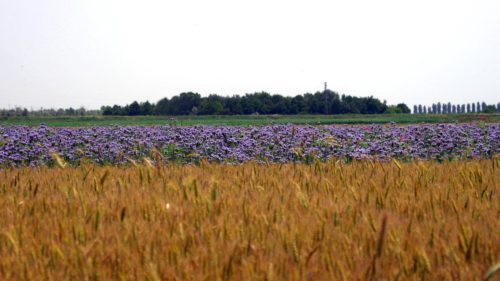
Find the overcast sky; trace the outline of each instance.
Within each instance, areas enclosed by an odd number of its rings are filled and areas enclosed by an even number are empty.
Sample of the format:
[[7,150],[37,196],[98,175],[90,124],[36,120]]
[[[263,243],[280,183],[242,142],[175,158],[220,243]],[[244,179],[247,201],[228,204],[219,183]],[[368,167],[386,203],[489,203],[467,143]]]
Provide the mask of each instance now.
[[429,104],[436,101],[460,103],[476,101],[500,102],[500,0],[477,0],[473,1],[435,0],[406,1],[402,0],[332,1],[254,0],[250,1],[192,0],[173,1],[77,0],[0,0],[0,108],[19,106],[36,108],[77,107],[98,108],[102,105],[126,104],[135,100],[156,102],[163,97],[170,97],[187,90],[206,95],[213,93],[228,95],[265,91],[275,94],[294,95],[322,90],[325,80],[332,91],[358,96],[374,96],[391,104],[404,102],[411,106],[416,103]]

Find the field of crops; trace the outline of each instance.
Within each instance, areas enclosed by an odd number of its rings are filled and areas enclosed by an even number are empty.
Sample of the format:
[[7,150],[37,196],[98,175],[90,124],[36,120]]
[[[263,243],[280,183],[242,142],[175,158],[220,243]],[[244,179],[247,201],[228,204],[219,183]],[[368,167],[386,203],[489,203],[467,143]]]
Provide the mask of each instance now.
[[500,176],[500,159],[494,157],[489,159],[438,163],[434,161],[391,162],[354,161],[348,164],[338,161],[316,162],[312,164],[258,164],[252,161],[241,165],[231,165],[202,162],[198,165],[138,166],[121,167],[86,165],[62,168],[35,167],[11,168],[0,171],[0,280],[324,280],[481,280],[489,268],[500,260],[500,201],[498,195],[498,180]]
[[305,126],[291,125],[241,126],[116,126],[98,127],[0,126],[0,280],[477,280],[500,277],[500,202],[498,184],[500,177],[500,123],[479,123],[458,124],[384,125],[340,125]]
[[140,161],[145,157],[153,161],[184,163],[197,163],[203,159],[213,162],[238,163],[255,160],[264,163],[312,162],[316,160],[326,161],[333,158],[346,160],[359,159],[387,160],[394,158],[406,160],[422,159],[445,160],[488,158],[500,152],[500,122],[491,124],[450,124],[398,126],[394,125],[315,126],[278,125],[257,127],[213,126],[179,127],[175,126],[135,127],[54,128],[45,126],[33,127],[0,127],[0,166],[39,166],[53,163],[52,154],[55,153],[71,164],[76,165],[86,161],[101,164],[122,164],[133,161]]
[[380,124],[394,122],[401,124],[430,123],[462,123],[479,122],[496,123],[500,122],[500,114],[405,114],[342,114],[338,115],[225,115],[219,116],[213,115],[199,116],[195,115],[173,116],[96,116],[40,116],[14,117],[0,116],[0,126],[12,125],[33,126],[38,126],[42,124],[49,126],[63,127],[124,126],[162,126],[166,125],[187,126],[207,125],[214,126],[248,126],[280,124],[320,125],[335,124]]

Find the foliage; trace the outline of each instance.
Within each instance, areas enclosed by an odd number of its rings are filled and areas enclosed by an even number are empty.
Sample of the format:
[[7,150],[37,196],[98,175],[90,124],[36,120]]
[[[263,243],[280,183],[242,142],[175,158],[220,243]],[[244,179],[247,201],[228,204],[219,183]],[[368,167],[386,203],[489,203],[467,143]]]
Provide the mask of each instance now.
[[[225,97],[213,94],[206,97],[202,97],[196,93],[183,93],[170,99],[166,98],[161,99],[156,105],[151,105],[150,111],[142,110],[140,115],[187,115],[192,114],[195,107],[197,114],[204,115],[239,115],[262,114],[283,114],[287,115],[296,114],[345,114],[349,113],[366,114],[372,114],[383,113],[387,110],[387,105],[372,97],[357,97],[342,95],[342,98],[335,92],[327,90],[313,94],[307,93],[303,95],[298,95],[294,97],[287,97],[279,95],[271,95],[265,92],[261,92],[239,96]],[[137,101],[124,107],[116,106],[103,106],[101,109],[104,115],[137,115],[129,109],[132,105],[137,106]]]
[[16,107],[12,109],[0,109],[0,118],[19,117],[25,117],[30,116],[34,117],[57,116],[83,116],[96,115],[102,113],[98,110],[88,110],[83,107],[77,109],[70,107],[65,109],[61,108],[57,109],[46,109],[42,108],[38,109],[33,109],[29,110],[26,108]]
[[411,111],[407,106],[406,104],[402,103],[399,104],[395,106],[389,106],[384,113],[395,114],[407,113],[411,113]]
[[477,102],[478,103],[456,104],[452,105],[451,102],[445,103],[442,104],[438,102],[437,104],[432,104],[432,106],[429,106],[429,112],[426,111],[426,106],[418,105],[414,105],[413,113],[416,114],[451,114],[479,113],[491,114],[492,113],[500,113],[500,102],[496,106],[493,104],[488,105],[484,102],[481,103]]

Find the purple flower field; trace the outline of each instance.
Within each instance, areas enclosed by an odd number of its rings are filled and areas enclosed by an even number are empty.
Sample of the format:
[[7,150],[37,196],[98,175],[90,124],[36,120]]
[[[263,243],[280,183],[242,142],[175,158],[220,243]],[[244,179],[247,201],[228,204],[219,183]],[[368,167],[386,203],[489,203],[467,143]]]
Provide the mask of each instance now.
[[25,165],[30,166],[48,165],[52,164],[51,154],[55,152],[71,164],[78,164],[83,159],[100,164],[122,164],[132,159],[139,160],[145,157],[153,158],[153,151],[159,151],[164,162],[195,163],[202,159],[218,162],[238,163],[251,160],[267,162],[310,162],[316,159],[325,160],[332,158],[349,160],[367,158],[381,160],[395,158],[404,160],[421,159],[437,160],[456,159],[487,158],[500,153],[500,124],[477,125],[473,124],[441,124],[439,125],[416,125],[406,126],[384,125],[356,126],[312,126],[278,125],[258,127],[215,127],[205,126],[183,127],[165,126],[145,127],[54,128],[45,126],[35,127],[0,127],[0,167]]

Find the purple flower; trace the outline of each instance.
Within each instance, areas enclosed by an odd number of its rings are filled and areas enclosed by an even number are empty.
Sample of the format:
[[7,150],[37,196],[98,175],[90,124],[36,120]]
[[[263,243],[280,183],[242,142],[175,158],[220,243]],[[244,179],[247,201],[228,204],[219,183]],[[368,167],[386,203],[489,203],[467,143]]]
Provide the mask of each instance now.
[[394,157],[407,160],[418,159],[434,159],[438,160],[453,159],[484,158],[490,157],[500,152],[500,124],[489,124],[482,128],[473,124],[441,125],[385,126],[381,125],[359,126],[312,126],[278,125],[255,127],[205,126],[183,127],[162,126],[148,127],[105,127],[83,128],[53,128],[42,126],[36,128],[24,127],[0,127],[0,166],[20,165],[33,166],[51,164],[51,153],[55,152],[72,164],[79,164],[84,158],[99,164],[122,164],[128,162],[127,158],[138,160],[145,156],[152,158],[153,151],[160,151],[163,160],[181,163],[189,163],[205,159],[211,161],[236,163],[253,160],[283,163],[292,161],[307,162],[316,159],[323,161],[332,158],[358,159],[365,158],[382,160]]

